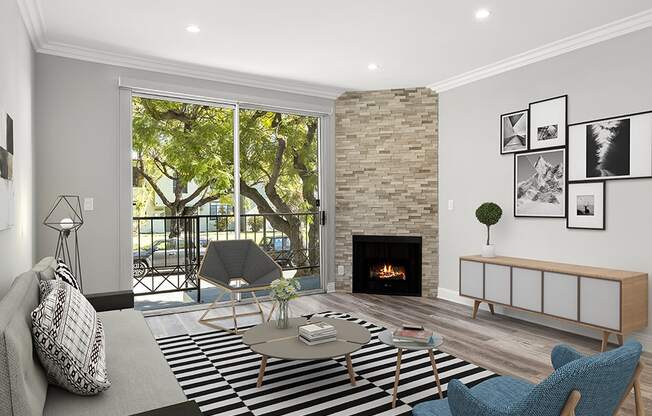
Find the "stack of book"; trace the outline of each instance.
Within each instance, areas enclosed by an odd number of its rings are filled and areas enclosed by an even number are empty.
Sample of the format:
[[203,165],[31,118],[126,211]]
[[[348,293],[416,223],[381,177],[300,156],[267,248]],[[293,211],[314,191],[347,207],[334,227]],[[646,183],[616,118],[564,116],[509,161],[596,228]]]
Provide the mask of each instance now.
[[425,329],[421,326],[409,325],[403,325],[403,327],[395,330],[393,334],[393,342],[398,343],[420,344],[427,345],[433,343],[433,332]]
[[334,341],[337,339],[337,332],[335,327],[325,322],[318,322],[305,325],[299,327],[299,339],[307,345],[317,345]]

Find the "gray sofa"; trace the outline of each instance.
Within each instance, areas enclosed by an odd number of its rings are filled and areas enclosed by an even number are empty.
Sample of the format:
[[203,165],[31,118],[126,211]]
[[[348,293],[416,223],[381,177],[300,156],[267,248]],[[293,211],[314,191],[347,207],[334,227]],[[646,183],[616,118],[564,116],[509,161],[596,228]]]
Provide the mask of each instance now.
[[156,343],[141,313],[133,310],[112,311],[99,313],[106,335],[107,364],[112,384],[111,388],[96,396],[77,396],[55,386],[48,385],[45,373],[33,349],[31,333],[31,312],[39,303],[39,279],[53,279],[55,262],[54,258],[45,258],[30,271],[22,274],[16,278],[5,296],[0,302],[0,415],[23,416],[45,415],[50,416],[72,416],[77,415],[108,416],[129,415],[181,402],[187,400]]

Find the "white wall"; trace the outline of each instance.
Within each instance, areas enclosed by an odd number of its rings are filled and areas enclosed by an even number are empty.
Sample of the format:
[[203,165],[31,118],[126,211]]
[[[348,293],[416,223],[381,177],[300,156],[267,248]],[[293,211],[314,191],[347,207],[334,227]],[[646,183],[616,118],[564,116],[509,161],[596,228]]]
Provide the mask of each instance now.
[[[0,296],[5,293],[15,276],[31,267],[34,260],[34,217],[33,202],[34,198],[33,175],[33,144],[32,135],[33,77],[34,53],[22,19],[15,1],[1,1],[0,6],[0,117],[4,117],[7,112],[14,121],[14,135],[15,151],[14,158],[15,224],[12,228],[0,232]],[[0,123],[4,129],[4,122]]]
[[[254,88],[250,88],[87,62],[47,55],[36,54],[36,128],[37,146],[35,158],[38,167],[36,179],[37,198],[36,209],[37,218],[43,217],[58,194],[66,193],[95,198],[95,211],[84,213],[85,223],[79,232],[85,293],[93,293],[129,288],[131,276],[121,276],[119,269],[119,230],[120,224],[119,207],[120,199],[130,189],[120,189],[119,162],[127,166],[125,172],[131,175],[130,151],[121,152],[119,79],[128,84],[138,83],[142,87],[165,87],[167,91],[199,94],[209,97],[252,102],[314,111],[332,108],[333,102],[329,100]],[[55,248],[56,234],[39,226],[37,253],[39,257],[52,254]]]
[[[494,201],[504,209],[503,219],[494,227],[492,238],[499,254],[647,272],[652,278],[652,179],[607,182],[607,231],[567,230],[564,219],[529,219],[513,217],[513,157],[499,155],[500,114],[526,108],[529,102],[568,93],[568,122],[572,123],[652,109],[652,28],[638,32],[441,93],[440,104],[440,296],[454,298],[458,288],[458,256],[479,253],[485,234],[485,228],[474,219],[475,208],[484,201]],[[454,200],[454,211],[447,210],[448,200]],[[515,316],[532,318],[528,315],[510,311]],[[586,333],[573,326],[562,325],[574,331]],[[652,327],[644,331],[652,336]]]

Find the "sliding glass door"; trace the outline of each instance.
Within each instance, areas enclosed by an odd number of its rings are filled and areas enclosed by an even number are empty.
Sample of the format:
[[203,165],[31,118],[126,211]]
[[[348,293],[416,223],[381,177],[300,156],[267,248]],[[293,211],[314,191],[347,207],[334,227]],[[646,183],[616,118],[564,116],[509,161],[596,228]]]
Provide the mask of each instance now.
[[201,293],[196,274],[199,262],[210,240],[252,239],[282,266],[285,276],[299,277],[304,291],[322,289],[320,274],[319,146],[320,117],[212,103],[199,102],[147,95],[139,95],[132,98],[133,252],[133,272],[134,293],[145,295],[175,293],[174,303],[182,301],[211,301],[217,291],[203,283]]

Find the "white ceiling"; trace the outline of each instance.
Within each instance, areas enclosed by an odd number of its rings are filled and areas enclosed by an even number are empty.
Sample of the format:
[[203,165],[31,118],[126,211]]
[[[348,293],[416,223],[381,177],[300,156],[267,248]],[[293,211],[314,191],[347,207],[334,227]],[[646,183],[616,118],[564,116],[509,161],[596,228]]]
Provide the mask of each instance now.
[[[118,57],[130,56],[161,62],[199,65],[202,70],[227,70],[335,87],[360,90],[431,85],[577,34],[650,9],[651,0],[550,0],[540,1],[506,0],[186,0],[18,0],[32,15],[30,32],[37,37],[41,52],[53,53],[66,48]],[[477,22],[473,13],[482,6],[493,13],[486,21]],[[201,27],[201,33],[191,34],[184,30],[189,23]],[[380,65],[381,71],[371,72],[366,67],[371,61]]]

